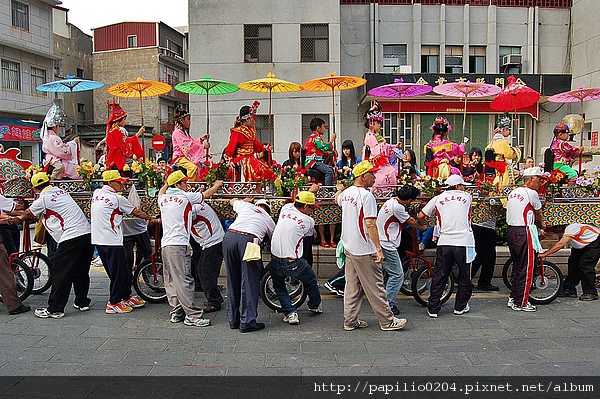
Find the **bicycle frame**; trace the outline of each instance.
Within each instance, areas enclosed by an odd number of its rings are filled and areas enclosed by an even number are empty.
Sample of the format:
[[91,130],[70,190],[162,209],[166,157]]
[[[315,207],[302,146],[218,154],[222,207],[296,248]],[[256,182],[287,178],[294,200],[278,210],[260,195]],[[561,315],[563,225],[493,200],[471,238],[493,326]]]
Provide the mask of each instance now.
[[405,251],[406,255],[408,255],[410,259],[410,266],[412,271],[414,272],[418,271],[415,265],[415,258],[423,261],[427,265],[430,272],[433,276],[433,267],[430,261],[421,255],[421,252],[419,248],[417,234],[417,229],[412,226],[412,251]]
[[150,255],[150,259],[152,266],[152,275],[154,284],[158,284],[157,271],[156,262],[155,264],[156,259],[162,260],[161,255],[161,227],[160,223],[155,225],[154,236],[155,243],[154,246],[154,252]]

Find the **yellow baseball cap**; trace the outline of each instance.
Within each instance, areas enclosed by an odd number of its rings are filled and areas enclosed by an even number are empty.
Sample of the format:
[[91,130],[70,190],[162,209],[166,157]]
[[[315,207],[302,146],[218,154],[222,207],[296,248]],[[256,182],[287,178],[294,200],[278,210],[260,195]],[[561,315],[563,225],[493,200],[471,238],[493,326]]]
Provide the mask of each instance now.
[[315,198],[315,194],[311,192],[307,191],[300,191],[295,197],[295,202],[298,202],[304,204],[311,205],[315,205],[316,200]]
[[354,166],[352,173],[355,177],[358,177],[368,172],[375,172],[379,169],[374,166],[367,160],[364,160]]
[[122,183],[127,181],[127,179],[122,177],[119,172],[118,170],[107,170],[102,173],[102,177],[103,181],[108,182],[113,181],[120,182]]
[[32,186],[36,187],[43,184],[44,183],[49,182],[49,178],[46,172],[37,172],[32,176],[31,180]]
[[190,179],[180,170],[176,170],[168,176],[167,181],[168,185],[170,186],[175,184],[181,181],[186,181]]

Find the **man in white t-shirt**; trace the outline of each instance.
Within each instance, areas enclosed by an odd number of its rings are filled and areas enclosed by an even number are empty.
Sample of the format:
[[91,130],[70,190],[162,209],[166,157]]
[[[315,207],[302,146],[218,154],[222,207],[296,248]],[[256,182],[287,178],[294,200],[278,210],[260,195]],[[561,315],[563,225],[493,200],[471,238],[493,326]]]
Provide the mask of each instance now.
[[156,220],[139,209],[129,202],[129,200],[120,194],[123,190],[126,179],[121,177],[117,170],[103,171],[102,177],[105,185],[101,188],[95,190],[92,195],[90,211],[91,215],[91,239],[97,250],[110,280],[110,297],[105,310],[106,314],[126,313],[130,312],[135,308],[145,307],[145,301],[131,294],[131,274],[128,269],[123,242],[123,234],[121,226],[123,214],[150,221],[154,223]]
[[248,243],[260,244],[267,235],[270,239],[276,226],[270,215],[271,207],[269,200],[263,199],[257,200],[256,205],[249,202],[251,198],[246,200],[232,199],[230,203],[237,216],[225,234],[223,242],[223,256],[225,261],[227,273],[227,291],[228,295],[227,308],[227,314],[231,329],[239,329],[243,333],[258,331],[265,328],[265,324],[256,321],[260,286],[263,270],[263,265],[261,257],[255,260],[244,260],[244,255]]
[[204,200],[212,196],[223,183],[218,179],[207,191],[195,193],[188,191],[187,177],[182,171],[178,170],[170,174],[158,195],[158,204],[160,208],[163,232],[162,239],[162,256],[164,267],[163,272],[166,292],[168,301],[171,307],[170,318],[171,323],[183,322],[188,326],[206,327],[210,325],[210,320],[203,318],[204,313],[203,309],[194,303],[195,284],[191,271],[191,264],[189,244],[193,218],[192,209],[194,204],[202,204]]
[[196,272],[206,299],[204,313],[214,312],[220,310],[224,301],[218,286],[218,279],[223,261],[222,242],[225,233],[216,213],[207,203],[203,202],[200,204],[195,204],[192,208],[193,216],[191,236],[200,246],[200,253],[197,264],[191,266],[196,269]]
[[364,293],[365,294],[379,322],[381,329],[385,331],[402,329],[406,324],[408,320],[396,318],[391,311],[383,284],[381,265],[384,257],[380,243],[376,221],[377,215],[377,207],[374,195],[368,190],[375,183],[374,166],[368,161],[362,161],[353,168],[355,179],[354,185],[346,189],[341,182],[336,185],[335,201],[342,209],[342,226],[341,239],[346,257],[345,263],[346,277],[346,283],[344,291],[344,329],[348,331],[368,327],[368,323],[358,319]]
[[[310,215],[315,205],[315,193],[310,191],[301,191],[294,197],[294,203],[285,204],[280,211],[279,218],[273,234],[271,245],[271,261],[269,265],[273,282],[273,287],[279,299],[284,314],[283,321],[292,324],[299,324],[297,310],[292,304],[286,286],[285,277],[293,277],[303,282],[309,296],[308,309],[314,313],[322,313],[321,298],[316,275],[306,260],[302,258],[303,252],[303,241],[305,237],[313,234],[314,228],[314,220]],[[317,189],[319,185],[312,185]]]
[[381,207],[378,213],[377,222],[378,231],[384,259],[381,265],[383,270],[383,275],[388,302],[394,315],[399,315],[400,312],[395,303],[398,294],[404,278],[404,273],[398,252],[401,242],[402,229],[405,224],[411,227],[422,231],[426,231],[428,226],[419,224],[417,220],[410,216],[406,210],[410,205],[419,196],[419,191],[416,187],[409,185],[405,185],[396,192],[394,197],[386,201]]
[[600,228],[594,225],[574,223],[567,226],[555,226],[552,233],[563,236],[552,247],[537,255],[542,261],[549,255],[554,253],[561,249],[568,243],[571,245],[571,253],[568,260],[568,275],[563,282],[562,297],[577,297],[577,292],[576,287],[581,282],[583,294],[579,296],[579,300],[584,301],[598,300],[598,296],[595,284],[595,267],[600,257]]
[[536,224],[541,228],[545,227],[542,216],[542,205],[539,199],[538,192],[545,175],[542,169],[538,167],[534,167],[523,170],[524,186],[514,189],[508,196],[506,216],[507,226],[507,242],[513,263],[513,269],[512,286],[508,304],[513,310],[532,312],[538,309],[529,302],[529,294],[533,281],[533,273],[536,261],[535,248],[535,242],[539,246]]
[[67,192],[50,184],[48,175],[44,172],[38,172],[32,176],[31,181],[35,192],[40,195],[21,216],[15,219],[19,221],[30,220],[40,218],[47,231],[59,245],[52,259],[51,292],[48,299],[48,307],[35,309],[35,316],[42,318],[62,318],[64,314],[64,309],[68,301],[72,285],[75,295],[73,307],[82,311],[88,311],[91,301],[88,297],[90,283],[89,272],[93,249],[91,244],[90,227],[87,219],[80,208]]
[[462,315],[470,310],[468,302],[472,293],[472,287],[470,273],[470,266],[475,254],[474,248],[475,244],[470,222],[470,210],[472,198],[465,190],[466,184],[460,175],[451,175],[444,181],[447,188],[445,192],[431,199],[421,211],[418,216],[419,221],[423,223],[426,217],[436,215],[439,232],[434,269],[434,274],[431,282],[430,295],[428,301],[428,315],[436,319],[441,308],[440,300],[446,285],[454,264],[458,264],[458,288],[455,300],[454,315]]

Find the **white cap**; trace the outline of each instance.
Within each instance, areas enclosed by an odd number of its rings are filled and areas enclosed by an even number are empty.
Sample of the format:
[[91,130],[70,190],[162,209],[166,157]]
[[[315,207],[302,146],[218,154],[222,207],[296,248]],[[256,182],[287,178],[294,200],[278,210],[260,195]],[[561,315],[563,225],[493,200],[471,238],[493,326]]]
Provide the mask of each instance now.
[[461,176],[457,174],[449,176],[444,183],[446,186],[451,187],[459,185],[466,185],[466,184]]
[[272,207],[270,201],[266,199],[260,199],[255,202],[255,205],[260,206],[258,205],[263,205],[267,207],[270,213]]
[[523,171],[523,176],[526,177],[540,176],[544,177],[547,175],[546,174],[541,168],[536,166],[537,167],[534,167],[528,168]]

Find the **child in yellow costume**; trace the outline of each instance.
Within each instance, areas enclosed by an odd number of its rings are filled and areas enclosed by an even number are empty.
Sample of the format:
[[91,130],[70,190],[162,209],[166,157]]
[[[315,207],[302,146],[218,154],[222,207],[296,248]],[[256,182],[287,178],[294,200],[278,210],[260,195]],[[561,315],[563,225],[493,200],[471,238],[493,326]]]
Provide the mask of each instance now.
[[496,176],[493,182],[496,185],[512,185],[516,184],[516,179],[518,175],[512,165],[518,163],[521,157],[520,149],[511,146],[507,138],[510,136],[510,128],[511,121],[509,117],[504,116],[496,122],[496,126],[494,130],[494,135],[491,143],[484,150],[492,149],[495,154],[495,160],[492,162],[486,162],[486,165],[492,167],[496,170]]

